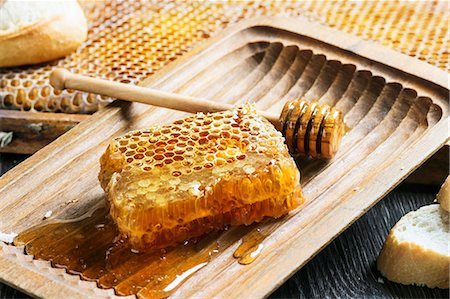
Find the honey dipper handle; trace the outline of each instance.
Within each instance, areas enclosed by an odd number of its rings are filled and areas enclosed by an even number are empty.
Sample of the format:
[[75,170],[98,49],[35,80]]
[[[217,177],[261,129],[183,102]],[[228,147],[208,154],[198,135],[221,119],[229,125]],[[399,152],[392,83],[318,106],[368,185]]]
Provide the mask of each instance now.
[[[123,100],[148,104],[152,105],[191,113],[204,112],[217,112],[232,109],[233,105],[226,103],[216,102],[207,100],[158,90],[150,88],[127,84],[95,78],[74,74],[65,69],[55,69],[50,76],[50,83],[54,88],[62,90],[66,88],[103,95]],[[278,122],[278,116],[270,114],[266,112],[259,112],[262,116],[266,118],[276,126]]]

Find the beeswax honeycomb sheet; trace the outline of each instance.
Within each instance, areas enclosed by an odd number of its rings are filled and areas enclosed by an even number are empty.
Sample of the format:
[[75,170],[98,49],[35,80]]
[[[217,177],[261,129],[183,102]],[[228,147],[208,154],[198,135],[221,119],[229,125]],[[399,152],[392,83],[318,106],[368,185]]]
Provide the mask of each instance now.
[[278,15],[295,17],[302,16],[362,38],[376,41],[403,53],[427,62],[446,70],[450,68],[448,60],[449,54],[449,5],[447,1],[369,1],[365,2],[339,1],[91,1],[80,1],[90,24],[88,39],[77,51],[63,59],[49,63],[33,66],[0,69],[0,109],[72,113],[93,113],[110,102],[110,98],[70,90],[64,91],[55,90],[49,85],[48,76],[54,67],[64,67],[76,73],[134,84],[154,74],[165,65],[193,48],[201,42],[228,26],[241,20],[253,17]]

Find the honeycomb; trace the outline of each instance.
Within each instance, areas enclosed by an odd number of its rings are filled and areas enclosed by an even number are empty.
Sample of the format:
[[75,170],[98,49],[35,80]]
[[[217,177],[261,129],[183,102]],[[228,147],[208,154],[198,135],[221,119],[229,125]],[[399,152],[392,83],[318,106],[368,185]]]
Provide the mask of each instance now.
[[73,113],[93,113],[110,102],[110,98],[71,90],[63,91],[54,90],[49,84],[48,77],[54,67],[64,67],[76,73],[134,84],[156,73],[161,67],[174,60],[223,28],[244,19],[263,15],[306,16],[312,20],[363,38],[374,40],[406,54],[449,71],[449,16],[448,3],[444,1],[233,1],[103,1],[83,0],[81,2],[90,24],[88,39],[77,51],[63,59],[47,64],[17,68],[0,68],[0,108],[16,110]]
[[100,160],[101,167],[99,179],[103,188],[106,192],[111,214],[121,233],[129,242],[133,248],[142,251],[152,248],[162,248],[229,225],[247,225],[267,217],[280,217],[296,207],[303,202],[300,184],[300,174],[284,143],[282,135],[268,121],[257,115],[253,105],[242,105],[230,111],[206,114],[199,113],[168,125],[131,132],[112,141]]

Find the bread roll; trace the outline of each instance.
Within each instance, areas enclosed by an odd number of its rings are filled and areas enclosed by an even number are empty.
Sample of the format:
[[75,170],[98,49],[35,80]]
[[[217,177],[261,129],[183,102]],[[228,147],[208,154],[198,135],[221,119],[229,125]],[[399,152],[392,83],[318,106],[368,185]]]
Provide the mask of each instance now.
[[450,176],[448,176],[437,195],[437,199],[440,204],[442,209],[444,209],[447,213],[450,212]]
[[0,67],[8,67],[40,63],[56,59],[67,55],[73,51],[86,39],[87,33],[87,23],[85,17],[81,8],[76,0],[54,1],[17,1],[7,0],[0,3]]
[[392,281],[404,284],[415,284],[421,286],[444,288],[449,288],[449,266],[450,262],[449,249],[449,238],[450,238],[448,221],[441,215],[439,205],[434,204],[425,206],[402,217],[390,232],[386,240],[377,262],[377,266],[380,272],[388,279]]

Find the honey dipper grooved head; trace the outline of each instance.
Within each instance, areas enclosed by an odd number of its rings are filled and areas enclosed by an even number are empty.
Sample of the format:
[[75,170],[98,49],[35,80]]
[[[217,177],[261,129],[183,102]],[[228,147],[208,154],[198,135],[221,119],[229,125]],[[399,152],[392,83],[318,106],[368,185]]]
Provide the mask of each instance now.
[[291,100],[286,103],[281,113],[278,128],[284,136],[289,149],[292,154],[298,154],[315,158],[321,158],[330,159],[336,154],[342,138],[344,130],[343,114],[338,110],[327,105],[314,102],[309,102],[305,100]]

